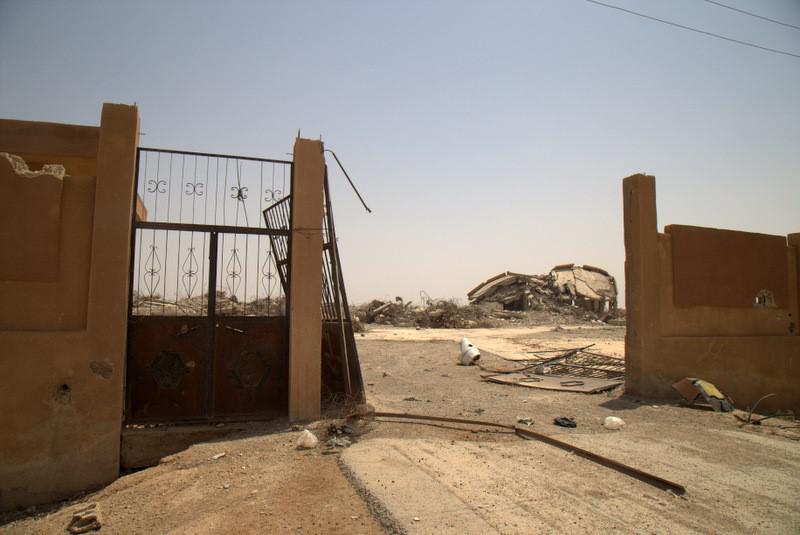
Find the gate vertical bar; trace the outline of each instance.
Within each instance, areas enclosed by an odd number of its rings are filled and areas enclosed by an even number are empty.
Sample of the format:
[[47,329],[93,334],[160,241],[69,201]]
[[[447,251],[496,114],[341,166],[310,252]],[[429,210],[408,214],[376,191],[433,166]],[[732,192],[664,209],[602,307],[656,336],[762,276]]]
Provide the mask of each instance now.
[[214,403],[214,376],[215,370],[214,359],[216,340],[216,292],[218,249],[218,232],[210,232],[209,249],[209,272],[207,310],[207,317],[209,328],[209,345],[207,355],[207,366],[206,387],[204,403],[205,413],[205,417],[213,417]]
[[[140,168],[141,150],[137,146],[134,176],[132,206],[130,244],[130,258],[128,288],[128,303],[127,324],[129,327],[132,319],[133,305],[134,281],[134,271],[136,260],[136,240],[137,228],[136,223],[137,215],[136,210],[138,202],[138,185]],[[123,422],[127,420],[130,403],[127,376],[127,356],[130,352],[131,340],[128,327],[126,333],[126,357],[124,361],[123,372]]]

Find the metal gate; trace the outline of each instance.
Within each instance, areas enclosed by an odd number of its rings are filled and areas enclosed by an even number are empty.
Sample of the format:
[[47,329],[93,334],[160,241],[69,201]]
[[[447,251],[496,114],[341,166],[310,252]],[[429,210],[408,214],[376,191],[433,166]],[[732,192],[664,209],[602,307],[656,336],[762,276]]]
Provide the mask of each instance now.
[[286,315],[287,296],[273,246],[276,238],[288,244],[289,228],[267,228],[261,211],[289,197],[293,164],[288,161],[228,155],[140,148],[137,163],[137,202],[147,210],[146,216],[140,208],[133,224],[125,411],[127,423],[194,421],[247,418],[266,418],[286,415],[288,398],[288,323]]

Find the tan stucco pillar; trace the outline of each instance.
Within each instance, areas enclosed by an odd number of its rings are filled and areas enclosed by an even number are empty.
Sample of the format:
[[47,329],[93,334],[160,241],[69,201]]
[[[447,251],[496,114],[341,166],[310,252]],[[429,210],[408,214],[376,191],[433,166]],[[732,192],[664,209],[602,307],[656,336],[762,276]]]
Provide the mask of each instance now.
[[657,358],[655,343],[659,334],[659,316],[660,312],[659,291],[660,273],[659,268],[657,218],[655,192],[655,177],[638,174],[623,179],[625,262],[626,292],[626,321],[627,325],[625,343],[626,379],[626,393],[635,394],[640,393],[647,359]]
[[321,334],[322,324],[321,309],[323,236],[322,231],[325,165],[322,142],[298,138],[295,143],[291,195],[290,287],[289,306],[289,417],[292,421],[314,419],[320,415],[321,387]]

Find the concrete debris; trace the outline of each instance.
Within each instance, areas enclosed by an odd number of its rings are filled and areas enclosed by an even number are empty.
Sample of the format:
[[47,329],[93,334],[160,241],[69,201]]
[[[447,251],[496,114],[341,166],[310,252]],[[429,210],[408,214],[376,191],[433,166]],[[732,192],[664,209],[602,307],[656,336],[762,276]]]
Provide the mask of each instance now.
[[607,416],[604,420],[603,426],[609,430],[620,430],[626,425],[625,421],[620,418],[612,416]]
[[569,307],[579,308],[588,311],[604,321],[618,318],[617,309],[617,288],[615,278],[603,269],[587,265],[564,264],[556,266],[546,275],[533,275],[510,272],[504,272],[481,283],[467,294],[471,304],[497,303],[508,311],[547,310],[559,310]]
[[94,503],[80,509],[74,513],[70,522],[66,529],[70,534],[80,534],[101,529],[101,519],[99,510],[96,503]]
[[[181,299],[167,299],[156,293],[149,296],[134,292],[132,297],[133,315],[184,316],[201,316],[207,314],[208,302],[208,293]],[[247,302],[242,302],[234,295],[228,295],[224,290],[217,290],[216,295],[216,305],[217,315],[256,316],[276,316],[285,315],[285,297],[263,297]]]
[[410,301],[406,302],[398,296],[394,301],[388,301],[374,300],[366,304],[353,309],[353,317],[358,319],[359,324],[382,324],[403,327],[436,328],[470,328],[493,327],[491,311],[480,307],[460,306],[453,300],[437,300],[427,299],[422,306],[416,306]]
[[315,435],[309,430],[303,430],[298,438],[297,443],[297,449],[312,449],[318,447],[319,441]]

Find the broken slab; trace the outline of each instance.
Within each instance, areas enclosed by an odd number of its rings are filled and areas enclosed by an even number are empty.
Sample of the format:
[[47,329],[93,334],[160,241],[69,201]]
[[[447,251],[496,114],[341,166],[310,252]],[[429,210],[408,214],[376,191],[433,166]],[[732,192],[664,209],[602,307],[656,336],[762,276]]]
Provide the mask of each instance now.
[[548,390],[565,391],[592,394],[610,390],[625,383],[623,379],[604,379],[588,377],[578,377],[515,373],[507,374],[487,374],[482,376],[486,381],[503,384]]

